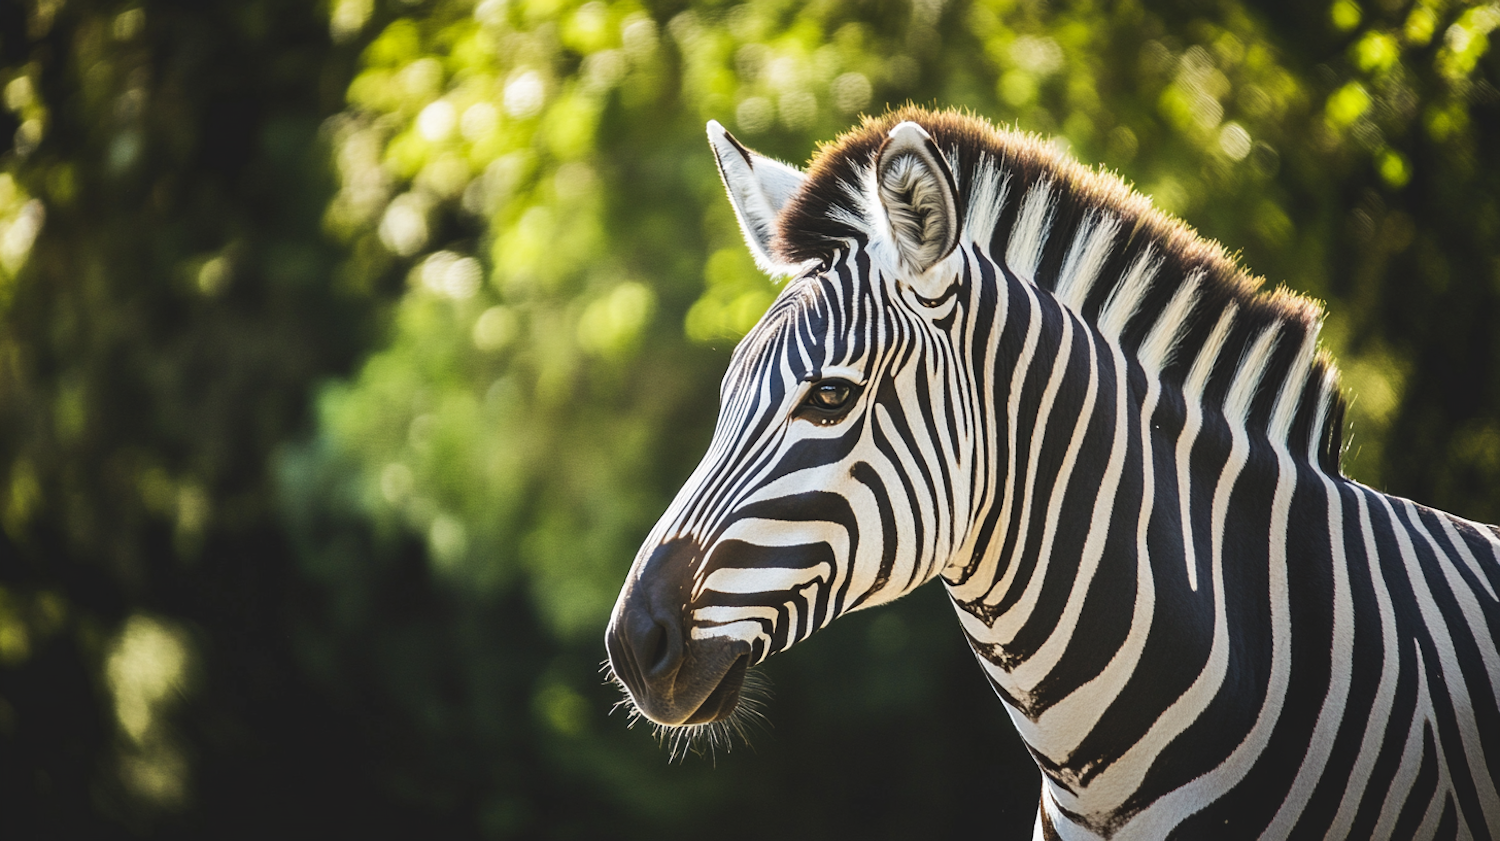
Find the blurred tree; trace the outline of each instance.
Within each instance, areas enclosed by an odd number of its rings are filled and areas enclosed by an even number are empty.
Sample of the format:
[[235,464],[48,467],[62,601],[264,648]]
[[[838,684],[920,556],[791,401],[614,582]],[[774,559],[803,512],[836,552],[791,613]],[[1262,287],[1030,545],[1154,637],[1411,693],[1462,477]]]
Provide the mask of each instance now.
[[1500,521],[1500,332],[1500,154],[1500,4],[1471,2],[1291,3],[896,2],[453,0],[199,3],[34,0],[0,6],[0,132],[0,352],[0,834],[598,836],[761,835],[778,830],[877,837],[956,834],[979,804],[997,829],[1029,826],[1037,779],[963,645],[938,589],[842,622],[765,667],[777,690],[755,750],[670,766],[648,735],[604,716],[616,695],[595,678],[603,621],[638,542],[707,445],[726,354],[776,293],[746,256],[703,138],[703,121],[718,118],[757,149],[799,163],[859,117],[908,100],[960,108],[1056,137],[1084,161],[1111,166],[1268,277],[1330,301],[1326,334],[1353,400],[1353,476],[1478,519]]
[[[282,625],[297,591],[289,546],[276,525],[267,458],[277,443],[305,424],[308,384],[347,369],[374,335],[373,305],[398,287],[373,275],[358,291],[326,283],[341,250],[321,236],[320,216],[333,188],[318,130],[325,117],[340,110],[355,50],[332,50],[325,17],[301,2],[145,3],[39,0],[0,7],[0,71],[7,145],[0,163],[0,447],[0,522],[5,527],[0,556],[0,836],[69,837],[190,827],[249,818],[269,800],[292,805],[315,776],[328,776],[338,733],[327,705],[308,695],[293,666]],[[310,751],[295,741],[308,731],[330,731]],[[338,786],[323,786],[318,798],[335,799]]]

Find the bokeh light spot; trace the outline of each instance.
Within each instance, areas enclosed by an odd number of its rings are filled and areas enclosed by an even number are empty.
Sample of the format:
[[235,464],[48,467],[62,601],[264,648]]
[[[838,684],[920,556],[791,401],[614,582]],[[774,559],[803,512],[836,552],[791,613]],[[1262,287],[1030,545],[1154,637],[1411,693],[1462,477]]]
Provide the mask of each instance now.
[[524,70],[516,73],[505,85],[503,96],[504,107],[507,114],[518,119],[530,118],[540,113],[545,103],[545,86],[541,75],[533,70]]
[[1218,138],[1219,149],[1229,158],[1236,161],[1242,160],[1249,155],[1252,148],[1252,140],[1247,130],[1237,123],[1228,121],[1221,129]]

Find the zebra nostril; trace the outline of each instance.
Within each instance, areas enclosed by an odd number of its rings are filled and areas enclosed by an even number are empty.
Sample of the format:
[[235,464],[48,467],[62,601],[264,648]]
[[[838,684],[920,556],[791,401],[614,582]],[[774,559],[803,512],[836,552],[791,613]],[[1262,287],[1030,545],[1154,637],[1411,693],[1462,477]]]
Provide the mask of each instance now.
[[674,538],[652,549],[648,558],[632,576],[618,602],[606,635],[606,642],[616,674],[629,689],[638,704],[657,693],[671,699],[675,679],[687,656],[689,640],[685,626],[688,614],[688,586],[695,561],[703,556],[692,541]]
[[667,658],[669,652],[668,635],[666,631],[659,622],[653,622],[644,639],[640,641],[640,650],[647,653],[644,663],[649,671],[656,671],[660,663]]
[[635,610],[630,617],[630,645],[638,663],[647,677],[655,676],[674,671],[683,656],[683,646],[676,624],[663,617],[653,615],[653,611]]

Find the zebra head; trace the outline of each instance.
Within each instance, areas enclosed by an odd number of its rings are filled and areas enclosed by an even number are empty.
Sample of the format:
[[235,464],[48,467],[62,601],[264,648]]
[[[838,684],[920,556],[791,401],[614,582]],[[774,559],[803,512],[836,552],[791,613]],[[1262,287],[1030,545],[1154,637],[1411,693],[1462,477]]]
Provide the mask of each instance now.
[[805,219],[829,200],[809,188],[817,179],[746,149],[715,122],[708,134],[722,178],[751,252],[763,271],[792,277],[768,311],[737,347],[722,383],[720,415],[709,451],[641,547],[614,609],[606,639],[612,668],[638,710],[658,725],[700,725],[725,718],[735,709],[747,668],[801,640],[845,612],[894,600],[940,572],[964,537],[972,469],[967,435],[975,401],[952,332],[961,306],[953,290],[965,282],[957,191],[949,163],[924,128],[905,121],[885,134],[878,145],[839,154],[858,169],[859,195],[851,196],[866,218],[844,220],[847,234],[818,257],[797,256],[781,239],[799,206]]

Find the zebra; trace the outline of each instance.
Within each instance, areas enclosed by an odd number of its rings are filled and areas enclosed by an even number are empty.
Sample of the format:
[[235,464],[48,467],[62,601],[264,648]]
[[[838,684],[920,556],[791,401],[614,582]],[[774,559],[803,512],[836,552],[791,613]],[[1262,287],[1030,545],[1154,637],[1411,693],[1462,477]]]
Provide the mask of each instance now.
[[1321,305],[1284,289],[1266,292],[1224,252],[1106,171],[1087,168],[1035,135],[1000,129],[978,117],[909,107],[868,119],[819,152],[805,172],[753,152],[712,121],[709,142],[748,247],[762,271],[789,278],[768,310],[735,349],[720,388],[721,409],[708,451],[639,549],[605,632],[610,667],[637,713],[679,733],[733,721],[748,669],[849,612],[890,601],[941,577],[970,647],[1042,773],[1035,838],[1492,838],[1500,834],[1500,597],[1500,530],[1381,493],[1341,475],[1345,405],[1332,359],[1318,345]]

